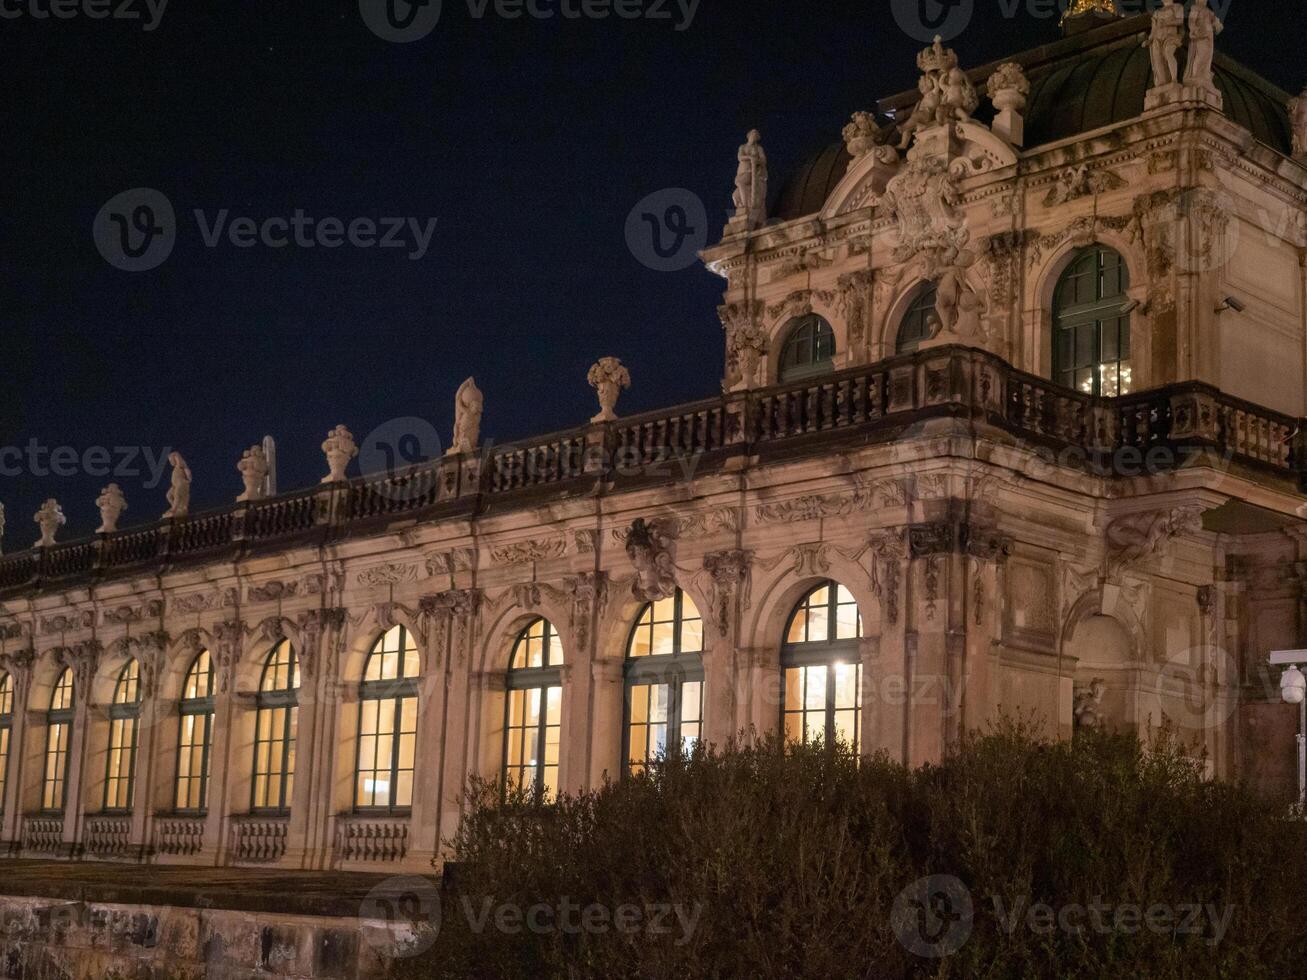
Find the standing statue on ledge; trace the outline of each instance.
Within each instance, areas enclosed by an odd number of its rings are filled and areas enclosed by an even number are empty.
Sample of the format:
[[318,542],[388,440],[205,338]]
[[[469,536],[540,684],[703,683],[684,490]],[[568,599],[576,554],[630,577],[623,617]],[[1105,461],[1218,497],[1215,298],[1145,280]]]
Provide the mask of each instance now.
[[179,452],[174,451],[169,454],[169,461],[172,467],[171,484],[166,496],[170,508],[163,514],[163,518],[182,518],[188,515],[192,475],[189,467]]
[[756,228],[765,220],[768,176],[766,155],[760,143],[760,132],[755,129],[749,132],[745,143],[737,151],[738,164],[733,201],[736,209],[735,218],[746,220],[748,229]]
[[236,498],[238,503],[260,499],[263,495],[264,481],[269,471],[269,464],[265,453],[261,445],[255,444],[245,451],[237,466],[242,478],[244,489],[243,493]]
[[55,544],[55,536],[58,529],[66,523],[66,519],[59,504],[53,497],[46,501],[34,516],[34,521],[38,524],[41,534],[36,547],[43,548],[50,547]]
[[617,416],[614,411],[621,389],[629,389],[631,382],[630,374],[617,357],[603,357],[591,367],[587,375],[589,383],[597,392],[601,410],[596,416],[592,417],[591,422],[604,422],[616,420]]
[[470,454],[475,452],[479,439],[480,424],[483,411],[483,395],[476,384],[474,378],[470,377],[462,383],[456,394],[455,418],[452,445],[445,455]]
[[103,489],[96,501],[101,517],[101,524],[97,529],[97,533],[111,533],[117,531],[117,523],[121,516],[127,509],[127,502],[119,486],[115,483],[111,483]]
[[1223,23],[1208,6],[1208,0],[1195,0],[1189,15],[1189,49],[1184,81],[1186,85],[1217,92],[1214,81],[1213,65],[1216,36],[1223,31]]
[[1290,99],[1288,105],[1293,133],[1293,157],[1301,161],[1307,161],[1307,87],[1300,96]]
[[1179,76],[1177,55],[1184,39],[1185,12],[1183,6],[1176,4],[1175,0],[1163,0],[1162,6],[1153,13],[1151,33],[1143,45],[1150,48],[1152,64],[1153,82],[1152,87],[1157,88],[1178,83]]
[[1105,690],[1105,681],[1101,678],[1094,678],[1088,685],[1077,690],[1074,696],[1073,716],[1076,730],[1101,731],[1105,726],[1105,720],[1102,715],[1101,708]]

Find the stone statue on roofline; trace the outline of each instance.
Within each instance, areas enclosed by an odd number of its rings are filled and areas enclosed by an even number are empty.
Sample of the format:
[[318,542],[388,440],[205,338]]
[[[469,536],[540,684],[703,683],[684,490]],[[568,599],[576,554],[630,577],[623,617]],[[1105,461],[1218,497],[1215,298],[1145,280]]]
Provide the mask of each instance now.
[[737,153],[738,164],[733,199],[735,210],[734,221],[743,223],[747,230],[752,230],[760,226],[766,220],[766,204],[768,181],[767,158],[760,141],[760,132],[754,128],[747,135],[745,143],[741,145]]
[[917,64],[923,74],[918,83],[921,97],[907,121],[900,128],[901,137],[899,148],[906,149],[920,130],[952,123],[969,121],[980,101],[974,87],[960,66],[955,51],[943,47],[942,38],[937,36],[932,46],[919,53]]
[[170,488],[165,496],[170,508],[163,514],[164,518],[180,518],[188,515],[192,476],[188,465],[179,452],[173,451],[168,456],[172,469]]
[[111,533],[117,531],[117,525],[121,516],[127,509],[127,502],[121,488],[115,483],[111,483],[103,489],[96,501],[101,517],[101,524],[97,529],[97,533]]
[[327,436],[321,446],[329,467],[329,474],[322,479],[321,483],[332,483],[341,482],[346,479],[346,472],[349,462],[358,455],[358,450],[354,437],[345,425],[340,424],[328,432]]
[[1214,83],[1213,66],[1216,37],[1225,29],[1223,23],[1210,8],[1207,0],[1195,0],[1189,15],[1189,49],[1184,81],[1185,85],[1203,89],[1214,93],[1218,91]]
[[1183,43],[1185,18],[1184,8],[1173,0],[1162,0],[1162,5],[1153,13],[1150,35],[1143,44],[1150,49],[1152,65],[1153,87],[1159,88],[1179,82],[1178,52]]
[[452,445],[445,455],[468,454],[475,452],[478,442],[484,399],[482,393],[476,384],[474,378],[469,377],[462,383],[456,394],[455,419]]
[[237,466],[244,485],[243,492],[236,498],[239,503],[262,499],[264,482],[269,470],[268,459],[261,445],[255,444],[245,451]]
[[1293,145],[1292,150],[1294,158],[1303,162],[1307,162],[1307,87],[1301,95],[1291,99],[1288,104],[1293,132]]
[[588,382],[596,390],[601,411],[590,420],[595,423],[617,420],[615,408],[621,390],[630,388],[631,380],[629,372],[617,357],[601,357],[590,369],[587,376]]
[[66,523],[66,518],[56,499],[48,498],[34,516],[34,522],[38,524],[40,531],[40,537],[36,547],[45,548],[54,546],[57,530]]

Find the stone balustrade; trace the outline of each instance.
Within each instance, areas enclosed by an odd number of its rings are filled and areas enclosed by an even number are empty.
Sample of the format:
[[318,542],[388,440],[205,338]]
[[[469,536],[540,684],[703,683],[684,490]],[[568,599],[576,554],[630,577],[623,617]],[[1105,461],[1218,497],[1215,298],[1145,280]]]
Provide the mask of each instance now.
[[402,861],[408,853],[409,823],[407,817],[373,817],[362,815],[345,815],[338,818],[335,853],[337,862],[376,862],[381,863]]
[[1300,420],[1230,397],[1205,384],[1188,382],[1115,398],[1095,398],[1019,371],[993,355],[971,348],[939,347],[825,376],[818,380],[745,392],[488,449],[479,458],[447,457],[391,474],[372,475],[137,528],[8,555],[0,559],[0,597],[136,572],[145,567],[237,558],[252,548],[370,533],[374,521],[403,514],[418,518],[467,517],[494,496],[574,485],[588,493],[597,482],[614,490],[685,479],[686,467],[662,464],[695,459],[695,472],[709,472],[732,456],[748,458],[774,451],[802,455],[806,438],[813,452],[824,452],[823,434],[892,435],[903,427],[936,418],[964,418],[1005,429],[1015,437],[1073,453],[1070,457],[1102,474],[1137,474],[1136,454],[1158,449],[1147,464],[1158,472],[1184,463],[1178,450],[1208,450],[1266,474],[1307,487],[1307,427]]
[[125,858],[132,857],[138,848],[134,848],[131,840],[132,818],[128,815],[94,815],[86,817],[83,842],[83,849],[87,855],[99,858]]
[[204,843],[205,818],[198,816],[173,816],[160,818],[155,822],[153,849],[157,854],[171,856],[189,856],[197,854],[201,851]]
[[230,828],[229,856],[232,863],[259,864],[270,864],[279,861],[286,852],[289,817],[280,816],[245,815],[232,818]]
[[21,832],[21,845],[24,852],[41,855],[50,854],[58,854],[63,848],[63,833],[64,821],[62,816],[40,815],[26,815],[22,817]]

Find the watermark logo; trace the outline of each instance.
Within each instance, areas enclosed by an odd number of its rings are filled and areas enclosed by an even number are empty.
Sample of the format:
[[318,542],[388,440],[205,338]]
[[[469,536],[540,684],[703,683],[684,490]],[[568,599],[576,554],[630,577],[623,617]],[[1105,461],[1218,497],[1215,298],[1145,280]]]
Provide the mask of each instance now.
[[0,19],[67,20],[82,18],[93,20],[141,21],[143,31],[152,32],[158,28],[169,0],[0,0]]
[[371,484],[374,490],[388,499],[411,500],[429,491],[428,483],[416,475],[416,471],[440,458],[442,454],[442,445],[439,434],[432,424],[418,417],[400,417],[386,422],[371,431],[360,444],[359,463],[362,474],[376,478]]
[[405,958],[420,955],[432,947],[439,935],[442,922],[442,903],[439,888],[429,879],[419,876],[396,876],[387,879],[372,889],[360,905],[360,919],[378,923],[380,928],[365,931],[365,941],[391,958]]
[[[397,216],[340,218],[331,215],[316,217],[297,207],[288,215],[257,217],[234,215],[227,207],[214,211],[194,209],[192,213],[202,245],[211,249],[227,246],[239,249],[265,248],[335,249],[347,246],[358,249],[403,249],[411,262],[423,259],[430,249],[438,219]],[[172,254],[181,227],[170,200],[162,192],[149,188],[137,188],[115,196],[102,207],[93,224],[93,238],[100,253],[113,267],[130,272],[142,272],[158,267]]]
[[171,254],[176,242],[178,225],[171,201],[160,191],[145,186],[120,193],[109,200],[100,210],[93,223],[93,239],[101,255],[110,265],[127,272],[143,272],[159,267]]
[[373,33],[383,40],[394,43],[412,43],[423,39],[432,32],[440,20],[442,9],[442,0],[359,0],[360,13],[364,22]]
[[916,956],[935,959],[946,957],[960,950],[972,933],[974,922],[974,908],[971,893],[959,879],[951,875],[931,875],[916,880],[901,891],[896,898],[891,913],[891,925],[895,935],[903,947]]
[[895,20],[901,30],[910,37],[920,42],[930,44],[936,37],[949,41],[959,36],[970,24],[974,11],[974,0],[892,0],[891,9]]
[[690,190],[683,188],[669,188],[652,193],[639,201],[628,214],[625,224],[625,235],[629,250],[638,261],[654,271],[673,272],[685,269],[697,262],[699,252],[707,245],[707,213],[702,200]]

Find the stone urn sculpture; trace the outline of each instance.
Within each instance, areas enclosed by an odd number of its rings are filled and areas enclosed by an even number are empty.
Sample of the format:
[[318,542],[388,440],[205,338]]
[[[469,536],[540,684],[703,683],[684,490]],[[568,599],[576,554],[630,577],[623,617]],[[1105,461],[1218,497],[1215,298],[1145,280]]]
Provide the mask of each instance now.
[[33,517],[40,529],[40,538],[36,546],[42,548],[54,546],[57,530],[66,523],[66,518],[58,502],[53,498],[48,498]]
[[235,499],[239,502],[246,502],[260,499],[263,495],[264,482],[269,471],[269,466],[266,455],[262,447],[256,444],[245,451],[237,466],[242,478],[244,489],[243,493]]
[[103,489],[96,501],[101,517],[101,524],[97,529],[97,533],[111,533],[116,531],[118,522],[121,516],[127,510],[127,502],[121,488],[115,483],[111,483]]
[[326,457],[329,473],[320,482],[327,483],[343,482],[346,478],[346,470],[350,461],[358,455],[358,448],[352,433],[342,424],[329,431],[321,448]]
[[603,357],[591,367],[588,373],[588,381],[597,393],[601,411],[591,419],[591,423],[614,421],[617,417],[614,410],[622,389],[629,388],[631,383],[630,374],[617,357]]

